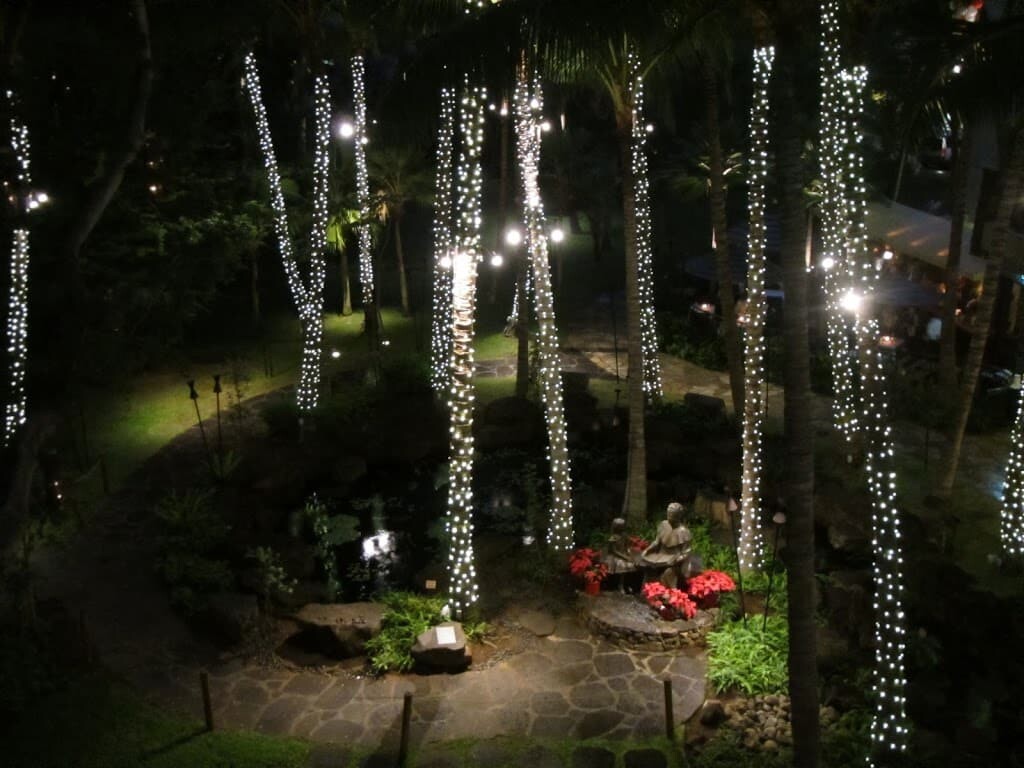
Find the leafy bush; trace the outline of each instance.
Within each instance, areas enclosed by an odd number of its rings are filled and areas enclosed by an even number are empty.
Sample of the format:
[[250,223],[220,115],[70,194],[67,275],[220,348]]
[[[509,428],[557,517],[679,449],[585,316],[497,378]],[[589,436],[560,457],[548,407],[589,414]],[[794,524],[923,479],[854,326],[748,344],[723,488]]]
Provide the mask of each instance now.
[[406,592],[394,592],[384,595],[382,599],[385,609],[382,619],[382,631],[367,642],[366,648],[372,669],[377,673],[392,671],[405,671],[412,668],[413,660],[410,651],[418,636],[443,620],[441,614],[445,601],[442,596],[424,596]]
[[661,421],[669,422],[677,427],[685,434],[705,438],[710,434],[716,434],[733,431],[728,416],[723,412],[719,412],[711,419],[708,409],[695,406],[685,401],[675,401],[671,402],[663,400],[655,404],[649,417]]
[[181,496],[172,491],[157,504],[155,511],[160,527],[156,568],[163,581],[170,589],[171,604],[189,615],[204,609],[207,596],[231,587],[233,578],[228,562],[217,557],[218,550],[225,544],[230,527],[212,505],[212,492],[191,490]]
[[0,715],[8,716],[17,714],[38,698],[58,688],[61,677],[47,643],[41,643],[34,635],[3,624],[0,628],[0,680],[5,681],[0,687]]
[[682,317],[668,317],[661,324],[660,333],[665,351],[705,368],[718,371],[726,370],[727,364],[723,339],[717,334],[708,329],[695,326],[688,316]]
[[[691,768],[786,768],[792,764],[791,752],[784,748],[774,752],[747,749],[741,742],[740,733],[734,729],[723,728],[718,731],[717,735],[694,753],[688,755],[687,765]],[[861,762],[863,765],[864,759],[862,754]]]
[[291,595],[296,584],[296,580],[288,576],[278,553],[270,547],[259,546],[247,551],[247,557],[256,561],[259,596],[264,605],[275,599],[279,599]]
[[388,394],[402,394],[427,392],[431,391],[429,362],[420,356],[404,356],[385,359],[381,366],[381,382],[383,391]]
[[337,559],[335,548],[359,538],[358,519],[348,515],[340,515],[330,516],[325,506],[314,493],[306,504],[304,510],[304,516],[309,523],[314,535],[317,555],[321,562],[326,582],[328,599],[333,601],[341,589]]
[[715,691],[720,693],[732,688],[738,689],[747,695],[752,695],[784,692],[788,684],[787,664],[788,644],[788,624],[784,618],[772,616],[768,618],[766,630],[761,632],[761,621],[752,621],[745,627],[741,621],[730,622],[710,633],[707,639],[709,651],[708,662],[708,679]]

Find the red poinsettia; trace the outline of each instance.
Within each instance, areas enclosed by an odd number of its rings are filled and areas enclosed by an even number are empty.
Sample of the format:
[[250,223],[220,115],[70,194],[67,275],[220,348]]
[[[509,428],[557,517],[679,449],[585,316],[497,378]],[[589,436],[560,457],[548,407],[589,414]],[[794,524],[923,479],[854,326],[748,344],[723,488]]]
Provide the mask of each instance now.
[[684,591],[678,589],[666,587],[659,582],[651,582],[643,586],[642,593],[649,605],[657,610],[661,617],[670,620],[678,618],[692,619],[696,614],[697,606]]
[[605,579],[608,573],[608,568],[601,560],[601,553],[590,548],[581,548],[572,553],[569,562],[569,570],[571,575],[582,580],[585,584],[600,583]]
[[736,587],[734,582],[728,574],[720,571],[706,571],[688,580],[687,593],[693,598],[699,601],[705,600],[722,592],[734,591]]

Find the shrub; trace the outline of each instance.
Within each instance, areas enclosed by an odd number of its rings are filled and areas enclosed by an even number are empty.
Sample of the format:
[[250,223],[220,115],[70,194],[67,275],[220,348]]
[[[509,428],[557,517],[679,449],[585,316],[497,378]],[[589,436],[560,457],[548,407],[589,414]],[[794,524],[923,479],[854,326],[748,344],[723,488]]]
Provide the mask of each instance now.
[[325,506],[314,493],[306,503],[303,514],[311,527],[315,540],[315,546],[324,574],[328,599],[333,601],[342,588],[335,548],[359,538],[358,519],[348,515],[340,515],[330,516]]
[[218,550],[225,544],[230,528],[212,504],[212,492],[191,490],[181,496],[172,491],[157,504],[155,511],[161,530],[158,537],[157,571],[170,590],[170,603],[187,614],[193,614],[203,609],[209,594],[230,588],[234,580],[227,561],[217,557]]
[[381,366],[381,379],[382,389],[388,394],[400,394],[431,392],[429,363],[423,357],[409,356],[402,356],[385,359]]
[[281,397],[268,400],[262,407],[261,416],[266,424],[269,434],[273,437],[293,438],[298,436],[299,428],[299,410],[297,405],[291,397]]
[[405,671],[411,669],[414,663],[410,651],[418,636],[443,620],[441,613],[445,600],[440,596],[424,596],[406,592],[394,592],[384,595],[382,599],[385,609],[382,619],[382,629],[378,635],[368,641],[366,647],[372,669],[377,673],[392,671]]
[[741,621],[731,622],[708,634],[707,641],[709,650],[708,663],[708,680],[718,694],[734,687],[747,695],[753,695],[784,692],[787,688],[788,623],[782,617],[768,617],[766,630],[762,632],[759,621],[750,621],[746,627]]

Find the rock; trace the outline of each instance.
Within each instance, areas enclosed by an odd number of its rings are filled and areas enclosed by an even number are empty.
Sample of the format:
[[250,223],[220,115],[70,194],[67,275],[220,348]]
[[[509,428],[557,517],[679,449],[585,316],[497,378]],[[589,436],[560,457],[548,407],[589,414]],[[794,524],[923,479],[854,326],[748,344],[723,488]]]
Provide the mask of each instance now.
[[248,632],[256,626],[259,618],[259,610],[256,597],[250,594],[230,593],[217,593],[210,597],[207,604],[206,615],[211,626],[218,635],[231,644],[236,644],[242,641]]
[[384,607],[376,603],[327,604],[311,603],[304,606],[289,617],[299,626],[300,637],[296,639],[299,644],[309,649],[334,658],[350,658],[364,654],[366,641],[380,632]]
[[549,614],[538,611],[530,611],[523,614],[519,619],[519,623],[526,629],[537,637],[544,637],[553,634],[555,629],[555,619]]
[[[461,671],[468,667],[472,660],[472,656],[462,626],[459,622],[448,621],[431,628],[419,635],[411,650],[411,655],[416,662],[426,667],[451,671]],[[452,629],[454,636],[454,642],[442,644],[438,642],[438,629]]]
[[778,743],[772,739],[768,739],[762,744],[762,748],[766,751],[778,751]]
[[696,496],[693,506],[694,514],[708,520],[713,524],[726,529],[730,529],[731,523],[730,516],[728,512],[728,497],[724,494],[719,494],[707,489],[701,489]]
[[727,718],[727,716],[722,704],[718,699],[709,699],[705,701],[700,713],[700,720],[701,724],[711,727],[715,727]]
[[654,749],[637,749],[627,751],[624,756],[624,764],[625,768],[664,768],[668,765],[666,757],[660,750]]
[[694,392],[689,392],[684,395],[684,404],[687,406],[696,410],[702,411],[702,415],[710,420],[724,417],[725,411],[725,403],[723,399]]
[[779,704],[779,697],[775,695],[769,695],[765,697],[765,702],[770,705],[774,706]]
[[754,728],[749,728],[744,731],[743,745],[750,750],[754,748],[759,744],[759,737],[757,732]]

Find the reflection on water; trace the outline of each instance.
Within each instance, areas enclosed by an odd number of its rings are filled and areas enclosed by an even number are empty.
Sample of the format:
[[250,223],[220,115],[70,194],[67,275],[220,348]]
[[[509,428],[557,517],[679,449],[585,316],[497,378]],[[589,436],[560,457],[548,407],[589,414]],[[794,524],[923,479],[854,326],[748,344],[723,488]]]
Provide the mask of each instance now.
[[393,556],[395,541],[395,537],[394,532],[385,530],[378,530],[374,535],[364,538],[362,544],[362,556],[364,560],[369,562],[375,560],[381,559],[387,556]]

